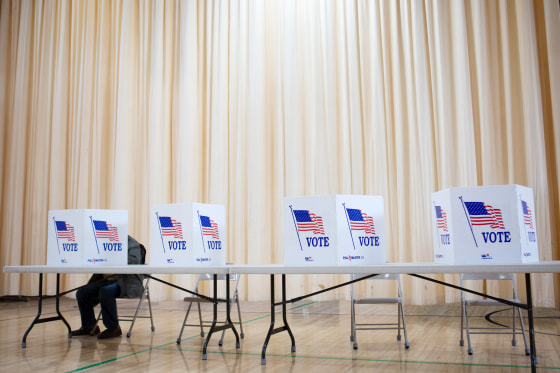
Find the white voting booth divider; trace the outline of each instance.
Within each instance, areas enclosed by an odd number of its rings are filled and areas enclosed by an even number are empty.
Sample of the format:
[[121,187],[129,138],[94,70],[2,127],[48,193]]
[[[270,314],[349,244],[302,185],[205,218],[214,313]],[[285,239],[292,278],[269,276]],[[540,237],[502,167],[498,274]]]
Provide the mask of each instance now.
[[516,185],[498,185],[447,189],[432,193],[432,206],[434,246],[434,261],[447,264],[506,264],[539,262],[534,205],[533,190],[527,187]]
[[384,207],[383,196],[337,195],[329,196],[291,197],[284,198],[284,264],[310,266],[349,265],[386,264],[384,213]]
[[175,204],[164,204],[152,206],[150,220],[150,265],[155,266],[214,266],[225,265],[225,256],[226,244],[225,207],[221,205],[194,203],[177,203]]
[[115,266],[127,265],[128,257],[128,211],[122,210],[75,209],[71,210],[50,210],[48,216],[48,232],[47,265],[90,266]]

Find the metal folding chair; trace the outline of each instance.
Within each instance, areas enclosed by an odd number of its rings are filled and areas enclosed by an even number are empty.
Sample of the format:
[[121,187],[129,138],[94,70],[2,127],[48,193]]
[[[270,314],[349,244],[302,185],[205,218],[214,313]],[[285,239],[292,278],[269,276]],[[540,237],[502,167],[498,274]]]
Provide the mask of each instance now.
[[[141,296],[137,298],[123,297],[118,297],[117,300],[120,299],[139,299],[138,303],[135,310],[135,314],[124,314],[119,311],[118,314],[118,320],[120,321],[131,322],[128,332],[126,334],[127,337],[130,337],[134,325],[137,318],[149,318],[151,323],[151,332],[155,331],[152,312],[151,304],[149,292],[149,282],[150,278],[146,278],[144,281],[144,290]],[[144,300],[146,300],[148,305],[149,315],[145,315],[140,313],[141,308]],[[98,324],[102,317],[101,311],[100,311],[97,318],[97,322]],[[117,310],[120,310],[119,306]]]
[[[353,343],[353,348],[358,349],[357,336],[357,330],[380,330],[397,329],[397,340],[401,341],[401,320],[405,341],[405,349],[410,347],[407,337],[404,309],[402,299],[402,293],[399,274],[381,274],[362,281],[377,280],[392,280],[396,282],[397,286],[397,297],[359,298],[355,297],[353,284],[351,284],[351,334],[350,339]],[[397,304],[398,316],[397,323],[357,323],[356,318],[356,304]],[[364,275],[353,275],[350,277],[354,280],[366,276]]]
[[[190,297],[186,297],[183,299],[189,303],[186,314],[181,327],[180,333],[177,339],[177,344],[180,344],[182,336],[185,326],[193,326],[200,327],[200,336],[204,338],[204,326],[209,326],[214,322],[202,319],[201,307],[200,303],[212,303],[209,300],[195,296]],[[238,317],[238,322],[233,322],[234,324],[238,324],[240,328],[240,337],[244,338],[243,328],[240,308],[237,290],[240,276],[239,274],[229,274],[229,280],[235,282],[233,291],[231,292],[230,305],[230,311],[234,303],[237,305]],[[193,304],[196,304],[198,309],[199,321],[197,324],[189,324],[187,321]],[[199,285],[204,281],[212,281],[214,274],[200,274],[197,279],[195,286],[194,292],[199,293]],[[226,274],[220,274],[216,276],[218,281],[226,281]],[[218,345],[223,346],[223,340],[226,330],[223,330]]]
[[[491,299],[466,299],[464,290],[461,293],[461,334],[460,345],[464,347],[464,342],[463,335],[466,330],[468,345],[468,354],[472,356],[473,352],[471,344],[470,334],[512,334],[512,346],[517,346],[516,335],[521,334],[523,337],[526,355],[530,354],[526,338],[523,317],[520,307],[513,307],[512,318],[512,324],[511,331],[506,331],[503,326],[487,327],[475,327],[469,326],[468,317],[467,306],[499,306],[504,304]],[[519,302],[516,286],[515,277],[512,273],[502,274],[497,273],[469,274],[464,273],[460,275],[461,288],[463,286],[463,281],[470,280],[508,280],[512,282],[513,296],[509,301]],[[521,329],[516,329],[516,310],[520,321]]]

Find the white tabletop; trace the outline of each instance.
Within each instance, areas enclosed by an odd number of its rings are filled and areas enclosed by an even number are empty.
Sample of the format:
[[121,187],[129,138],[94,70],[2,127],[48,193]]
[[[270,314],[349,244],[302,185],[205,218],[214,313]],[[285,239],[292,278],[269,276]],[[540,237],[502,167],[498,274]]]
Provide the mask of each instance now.
[[375,265],[307,266],[289,266],[282,264],[244,264],[207,267],[161,266],[142,265],[110,266],[82,266],[78,267],[41,265],[19,266],[4,266],[4,272],[15,273],[84,273],[151,274],[197,274],[201,273],[224,274],[230,273],[239,274],[348,274],[386,273],[419,274],[454,273],[560,273],[560,261],[548,261],[544,262],[521,264],[496,264],[474,265],[445,264],[429,263],[391,263]]
[[389,263],[381,265],[351,265],[329,266],[289,266],[281,264],[249,265],[199,266],[162,266],[140,265],[114,266],[56,266],[40,265],[18,266],[4,266],[4,272],[11,273],[95,273],[118,274],[204,274],[208,273],[215,274],[344,274],[365,274],[388,273],[413,274],[493,273],[560,273],[560,261],[545,261],[536,263],[520,264],[496,264],[474,265],[440,264],[430,262],[422,263]]
[[30,265],[28,266],[4,266],[4,272],[15,273],[90,273],[113,274],[204,274],[208,273],[215,274],[227,274],[230,268],[226,266],[199,266],[195,267],[175,266],[161,266],[139,265],[113,266],[59,266],[37,265]]
[[390,263],[379,265],[351,265],[329,266],[288,266],[280,264],[258,265],[231,265],[228,273],[237,274],[378,274],[385,273],[418,274],[487,273],[560,273],[560,261],[547,261],[542,262],[525,264],[497,264],[475,265],[439,264],[433,262],[419,263]]

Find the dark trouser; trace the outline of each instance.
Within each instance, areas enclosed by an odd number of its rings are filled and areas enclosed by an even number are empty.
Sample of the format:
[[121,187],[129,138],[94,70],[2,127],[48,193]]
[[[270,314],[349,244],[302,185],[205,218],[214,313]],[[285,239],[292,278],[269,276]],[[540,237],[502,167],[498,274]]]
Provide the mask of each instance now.
[[76,296],[81,317],[82,327],[85,328],[93,327],[96,323],[96,316],[94,312],[94,306],[100,303],[103,322],[107,329],[114,329],[119,327],[116,301],[116,297],[120,294],[120,289],[117,279],[113,280],[102,280],[79,289],[76,294]]

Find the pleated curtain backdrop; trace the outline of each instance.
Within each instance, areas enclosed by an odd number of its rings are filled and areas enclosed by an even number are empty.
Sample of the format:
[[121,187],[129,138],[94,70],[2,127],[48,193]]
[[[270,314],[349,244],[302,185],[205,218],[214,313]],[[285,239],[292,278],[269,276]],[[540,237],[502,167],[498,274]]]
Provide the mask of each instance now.
[[[85,208],[128,209],[130,234],[149,246],[149,211],[152,204],[187,202],[215,203],[227,206],[227,262],[259,264],[283,263],[282,197],[289,196],[336,194],[367,194],[384,196],[388,260],[395,262],[433,261],[430,194],[442,188],[515,183],[534,188],[540,260],[559,260],[560,94],[560,16],[558,0],[386,1],[247,0],[243,1],[2,1],[0,7],[0,266],[46,264],[47,210]],[[460,293],[406,277],[403,285],[407,303],[422,304],[459,301]],[[537,306],[560,307],[560,286],[556,275],[534,275],[534,299]],[[1,274],[1,294],[37,295],[37,280],[33,275]],[[290,291],[299,294],[337,283],[346,276],[289,276]],[[268,297],[268,281],[255,276],[244,276],[240,289],[241,299],[258,300]],[[181,299],[184,294],[162,286],[152,293],[155,299]],[[83,284],[86,275],[63,275],[64,289]],[[194,275],[162,276],[185,287],[194,284]],[[316,299],[345,299],[349,289],[320,294]],[[456,275],[439,275],[435,277],[459,282]],[[52,293],[54,276],[46,278]]]

